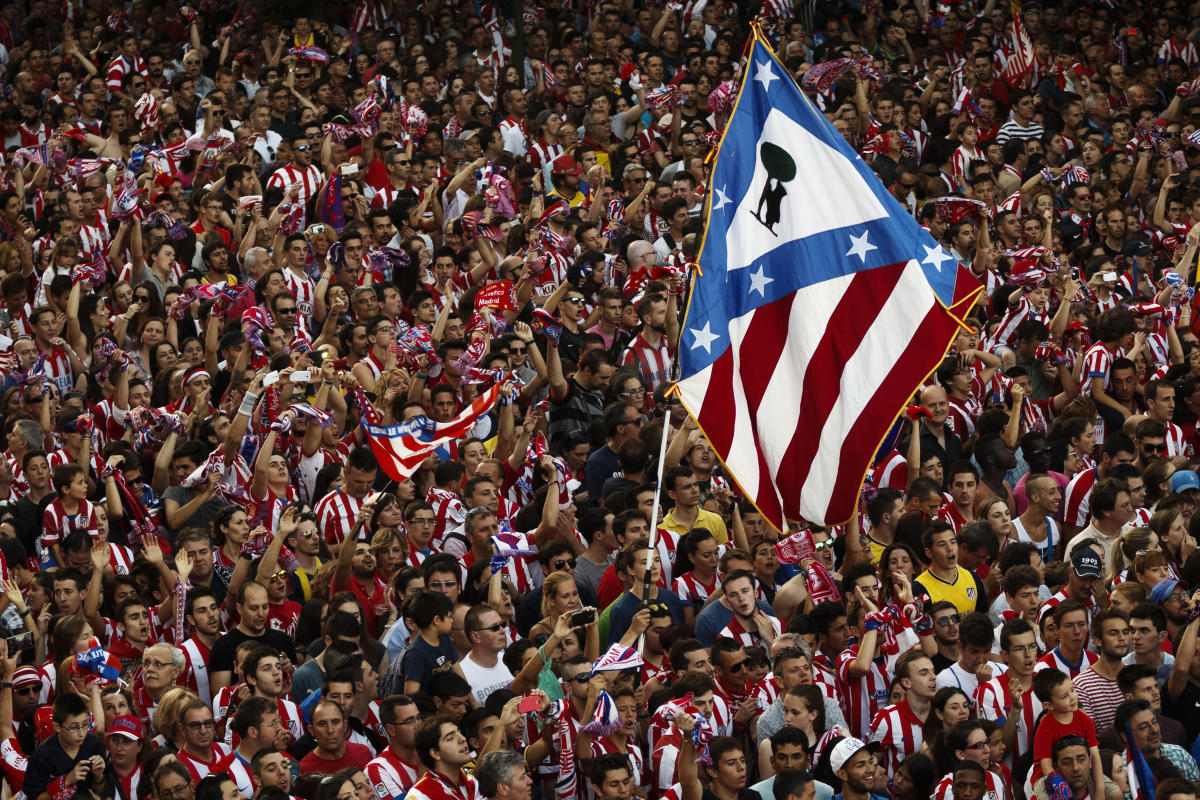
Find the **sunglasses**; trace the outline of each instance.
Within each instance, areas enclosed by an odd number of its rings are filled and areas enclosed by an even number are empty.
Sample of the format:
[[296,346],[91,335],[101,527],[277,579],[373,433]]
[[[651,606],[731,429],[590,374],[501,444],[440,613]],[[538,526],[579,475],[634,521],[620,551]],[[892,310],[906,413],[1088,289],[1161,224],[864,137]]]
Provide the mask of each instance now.
[[749,663],[749,659],[743,659],[743,660],[729,666],[729,671],[733,673],[738,673],[746,669]]
[[510,355],[524,355],[529,351],[523,347],[522,348],[510,347],[509,351]]
[[572,297],[570,298],[566,298],[566,302],[568,302],[577,305],[582,305],[585,301],[585,299],[581,297]]
[[311,151],[314,148],[310,145],[304,145],[300,146],[296,146],[294,149],[298,151],[305,152]]
[[557,560],[551,563],[552,570],[559,571],[567,567],[574,569],[577,563],[575,559],[564,559],[562,560]]
[[946,627],[953,624],[954,625],[958,624],[960,620],[960,614],[951,614],[938,618],[935,623],[940,627]]
[[481,627],[477,629],[477,632],[481,632],[486,631],[495,633],[501,631],[504,627],[503,623],[497,623],[490,626]]

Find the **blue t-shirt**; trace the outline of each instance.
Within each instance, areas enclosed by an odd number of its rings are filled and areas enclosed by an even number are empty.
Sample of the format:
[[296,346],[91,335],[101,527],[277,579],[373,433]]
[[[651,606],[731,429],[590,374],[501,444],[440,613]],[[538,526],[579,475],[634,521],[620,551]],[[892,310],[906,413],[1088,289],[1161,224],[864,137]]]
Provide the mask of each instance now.
[[[641,601],[626,590],[614,603],[609,613],[608,638],[609,645],[620,641],[628,629],[633,617],[641,605]],[[681,622],[685,619],[684,604],[675,593],[665,589],[659,588],[657,596],[650,601],[654,603],[661,603],[669,606],[672,622]]]
[[[733,612],[720,601],[715,601],[702,611],[697,618],[695,624],[695,637],[707,647],[711,647],[718,634],[729,624],[733,616]],[[773,609],[764,600],[757,600],[756,606],[770,616],[775,616]]]
[[404,681],[417,681],[421,690],[428,691],[433,676],[439,673],[451,670],[459,658],[448,634],[441,636],[437,647],[430,646],[421,636],[416,635],[408,649],[403,653],[400,671]]

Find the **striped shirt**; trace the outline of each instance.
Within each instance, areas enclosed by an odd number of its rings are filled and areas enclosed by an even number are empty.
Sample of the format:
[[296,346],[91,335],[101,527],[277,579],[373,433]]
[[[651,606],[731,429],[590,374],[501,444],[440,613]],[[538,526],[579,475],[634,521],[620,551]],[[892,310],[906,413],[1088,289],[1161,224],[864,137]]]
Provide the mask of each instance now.
[[880,744],[884,767],[889,774],[893,774],[903,760],[921,749],[923,738],[923,723],[915,714],[905,699],[899,703],[888,706],[875,715],[871,724],[871,742]]
[[390,749],[386,749],[381,754],[366,765],[365,772],[374,789],[376,797],[380,800],[399,800],[417,782],[421,769],[415,764],[410,763],[401,758]]
[[682,602],[698,607],[701,606],[716,589],[718,583],[716,574],[708,584],[701,583],[695,576],[692,571],[675,578],[672,589]]
[[1083,527],[1089,524],[1091,518],[1090,509],[1090,492],[1098,480],[1098,470],[1094,468],[1079,472],[1071,480],[1066,489],[1063,503],[1065,524]]
[[[1007,672],[977,687],[975,699],[976,714],[979,718],[992,720],[1003,726],[1012,710],[1013,703],[1009,685],[1011,674]],[[1014,753],[1025,753],[1030,751],[1032,747],[1034,726],[1043,706],[1029,686],[1022,696],[1022,704],[1021,715],[1017,723],[1016,740],[1015,746],[1007,750],[1005,763],[1011,765]]]
[[123,56],[119,56],[110,63],[106,72],[106,88],[110,94],[121,91],[126,77],[131,73],[147,76],[147,68],[141,56],[135,55],[134,61],[130,61]]
[[320,500],[314,509],[326,542],[330,544],[337,544],[345,541],[354,526],[356,518],[363,503],[363,499],[356,499],[339,489]]
[[1110,680],[1095,670],[1094,665],[1074,676],[1072,682],[1077,692],[1082,710],[1090,716],[1097,729],[1102,730],[1114,723],[1116,709],[1125,699],[1115,679]]
[[43,512],[43,522],[40,542],[47,547],[60,543],[67,534],[75,529],[86,529],[95,536],[98,524],[93,504],[85,499],[80,501],[78,513],[67,514],[60,498],[56,498]]
[[1059,649],[1055,648],[1037,661],[1034,668],[1035,673],[1047,669],[1057,669],[1073,679],[1093,664],[1099,660],[1099,655],[1084,649],[1082,659],[1077,663],[1072,664],[1064,659]]
[[626,349],[621,360],[621,366],[637,366],[647,387],[656,387],[661,383],[670,381],[673,351],[668,345],[665,337],[661,337],[658,347],[651,345],[644,337],[644,333],[639,333]]
[[296,202],[305,207],[308,202],[319,190],[323,182],[323,176],[319,167],[313,163],[302,169],[292,163],[281,167],[271,174],[267,182],[267,188],[275,187],[281,189],[286,196],[289,189],[296,184],[300,184],[300,190]]
[[1102,343],[1096,343],[1084,353],[1084,363],[1080,380],[1080,389],[1083,397],[1092,397],[1092,378],[1100,377],[1104,378],[1103,388],[1106,393],[1110,393],[1112,389],[1111,380],[1111,370],[1115,355]]
[[845,719],[853,736],[860,738],[868,737],[870,724],[889,698],[891,675],[885,660],[871,660],[867,674],[857,678],[850,678],[849,667],[858,655],[859,644],[852,644],[838,656],[836,669],[839,692],[844,702]]

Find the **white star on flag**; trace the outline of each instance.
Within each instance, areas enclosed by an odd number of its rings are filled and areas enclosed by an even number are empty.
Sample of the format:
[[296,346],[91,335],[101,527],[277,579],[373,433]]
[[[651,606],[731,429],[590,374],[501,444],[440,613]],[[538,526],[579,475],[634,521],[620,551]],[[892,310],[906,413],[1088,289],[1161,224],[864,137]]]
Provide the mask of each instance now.
[[774,74],[772,70],[772,63],[768,61],[764,63],[757,63],[758,70],[754,80],[758,81],[762,83],[765,91],[769,91],[771,82],[778,79]]
[[948,260],[953,262],[953,257],[946,253],[940,244],[932,248],[923,244],[927,256],[923,259],[922,263],[930,265],[940,273],[944,262]]
[[760,296],[765,298],[765,287],[775,280],[765,275],[764,268],[761,264],[757,271],[750,275],[751,286],[749,291],[752,293],[757,292]]
[[692,350],[702,346],[707,352],[711,354],[711,344],[716,340],[720,338],[720,336],[711,332],[711,323],[706,321],[704,327],[701,329],[690,328],[689,331],[693,335],[694,341],[692,345]]
[[729,199],[723,190],[723,188],[714,188],[714,192],[718,202],[712,206],[712,211],[717,211],[719,210],[729,203]]
[[852,233],[850,237],[852,244],[851,248],[846,252],[846,256],[857,255],[864,264],[867,252],[878,249],[875,245],[870,244],[868,240],[869,231],[864,231],[861,236],[855,237]]

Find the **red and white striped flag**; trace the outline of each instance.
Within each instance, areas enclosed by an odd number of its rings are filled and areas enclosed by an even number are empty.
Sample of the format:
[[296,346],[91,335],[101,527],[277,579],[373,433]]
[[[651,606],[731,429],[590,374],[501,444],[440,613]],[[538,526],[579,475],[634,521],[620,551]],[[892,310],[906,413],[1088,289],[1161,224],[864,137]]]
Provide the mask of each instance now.
[[418,467],[422,461],[444,444],[456,439],[467,436],[477,421],[492,409],[500,392],[500,385],[496,384],[478,397],[454,419],[446,422],[435,422],[427,417],[418,417],[401,425],[380,426],[363,422],[362,426],[380,467],[396,482],[405,481]]
[[1032,70],[1034,62],[1034,47],[1019,14],[1013,14],[1010,36],[1013,53],[1005,64],[1004,77],[1007,83],[1012,87],[1026,86],[1028,77]]
[[743,491],[773,526],[785,531],[787,518],[801,518],[821,524],[841,523],[854,515],[863,478],[880,444],[918,386],[938,364],[983,287],[894,200],[875,175],[799,89],[766,42],[757,34],[749,50],[747,71],[709,183],[711,197],[706,236],[681,335],[679,396]]

